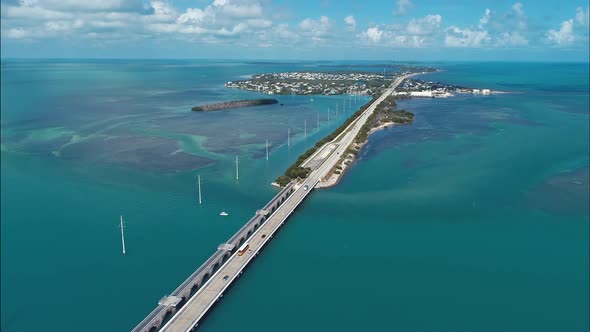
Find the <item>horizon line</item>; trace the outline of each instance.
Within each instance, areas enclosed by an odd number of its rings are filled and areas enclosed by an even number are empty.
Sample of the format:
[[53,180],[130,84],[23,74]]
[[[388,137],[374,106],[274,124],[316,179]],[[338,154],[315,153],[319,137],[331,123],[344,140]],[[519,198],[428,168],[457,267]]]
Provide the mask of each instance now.
[[521,59],[507,60],[447,60],[440,59],[436,60],[384,59],[299,59],[295,58],[291,59],[247,58],[168,58],[164,57],[160,58],[120,57],[4,57],[0,56],[0,61],[5,60],[179,60],[192,61],[196,60],[207,61],[255,61],[278,62],[287,62],[291,61],[304,62],[344,62],[348,61],[371,62],[375,62],[384,61],[398,63],[430,63],[443,62],[468,63],[472,62],[483,63],[521,63],[525,62],[532,63],[569,63],[590,64],[590,59],[587,61],[561,59],[563,60],[538,60],[534,59],[526,60]]

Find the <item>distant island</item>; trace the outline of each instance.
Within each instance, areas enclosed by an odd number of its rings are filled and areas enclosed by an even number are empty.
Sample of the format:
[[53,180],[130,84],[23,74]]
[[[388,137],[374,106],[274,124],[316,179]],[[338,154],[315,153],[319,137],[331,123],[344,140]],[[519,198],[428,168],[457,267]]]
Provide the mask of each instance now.
[[[435,67],[402,67],[403,71],[385,73],[344,71],[330,72],[290,72],[268,73],[253,75],[249,80],[232,81],[225,83],[225,87],[265,93],[271,95],[358,95],[371,96],[380,93],[397,78],[405,75],[433,73],[438,71]],[[471,88],[436,82],[407,78],[393,94],[399,99],[418,97],[438,98],[445,97],[451,97],[458,94],[488,95],[499,92],[488,89]]]
[[277,104],[279,100],[273,99],[256,99],[252,100],[244,100],[215,103],[198,106],[192,108],[192,111],[209,111],[220,110],[224,109],[235,108],[264,105]]
[[225,83],[225,87],[260,92],[271,95],[275,94],[284,95],[351,95],[355,94],[369,96],[377,94],[392,82],[398,77],[412,73],[422,73],[435,72],[436,68],[427,67],[409,68],[403,67],[408,72],[393,72],[383,73],[356,71],[316,72],[290,72],[268,73],[254,75],[249,80],[232,81]]

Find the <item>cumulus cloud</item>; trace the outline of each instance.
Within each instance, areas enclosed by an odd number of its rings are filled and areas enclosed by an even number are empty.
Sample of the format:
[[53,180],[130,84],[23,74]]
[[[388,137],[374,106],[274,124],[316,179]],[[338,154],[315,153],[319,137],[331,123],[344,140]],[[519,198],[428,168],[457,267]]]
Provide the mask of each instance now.
[[354,17],[355,16],[349,15],[344,18],[344,22],[345,22],[347,26],[347,30],[352,31],[354,31],[356,28],[356,21]]
[[523,6],[523,4],[519,2],[516,3],[512,5],[512,9],[516,14],[520,15],[524,15]]
[[[446,24],[441,15],[434,14],[404,19],[398,17],[392,22],[373,23],[363,27],[354,15],[343,17],[344,25],[335,23],[327,16],[320,16],[294,21],[292,17],[278,16],[269,0],[200,0],[203,4],[181,9],[174,7],[170,0],[1,0],[1,37],[14,40],[59,39],[86,41],[97,44],[128,43],[143,39],[163,40],[176,39],[183,41],[209,43],[228,43],[232,45],[246,45],[260,47],[306,45],[351,46],[351,33],[357,35],[356,46],[387,47],[392,48],[421,47],[522,47],[533,44],[553,44],[557,46],[582,45],[588,42],[589,12],[587,7],[572,8],[571,16],[552,29],[540,31],[534,20],[529,21],[523,3],[516,2],[500,10],[488,8],[480,15],[473,17],[473,24],[465,26]],[[396,15],[407,14],[413,6],[412,0],[397,0],[394,11]]]
[[[519,2],[515,2],[506,13],[498,13],[488,8],[485,9],[484,14],[479,20],[477,28],[470,27],[462,29],[470,31],[472,36],[486,36],[485,42],[491,46],[508,47],[512,47],[525,46],[529,44],[529,38],[532,33],[529,28],[528,19],[525,13],[523,4]],[[455,30],[446,30],[451,44],[456,43],[455,36],[451,33]]]
[[590,7],[586,7],[586,11],[581,7],[577,7],[575,17],[575,23],[581,26],[588,26],[589,24],[590,11]]
[[330,19],[326,16],[321,16],[318,20],[307,18],[301,21],[298,26],[300,32],[302,36],[310,37],[312,41],[322,41],[329,37],[332,25]]
[[409,9],[413,8],[413,3],[409,0],[398,0],[396,3],[396,8],[393,12],[394,15],[404,15]]
[[574,19],[570,19],[561,23],[561,28],[558,30],[550,29],[547,34],[548,39],[556,44],[561,46],[565,45],[569,45],[573,43],[575,39],[573,32]]
[[171,35],[175,38],[216,42],[218,38],[237,38],[241,37],[256,39],[261,29],[272,29],[273,23],[265,14],[260,0],[214,0],[207,6],[200,8],[187,8],[181,13],[166,0],[153,0],[147,3],[142,0],[21,0],[15,4],[2,4],[2,37],[16,39],[34,39],[55,37],[104,39],[109,42],[116,39],[129,39]]
[[479,28],[482,29],[483,29],[486,24],[490,21],[491,15],[491,10],[487,8],[486,9],[483,17],[480,18],[479,23]]
[[527,38],[523,36],[520,32],[516,31],[512,32],[505,32],[498,36],[497,41],[497,45],[502,46],[524,46],[528,45],[529,42]]
[[449,47],[477,47],[481,46],[490,40],[488,32],[486,31],[473,30],[468,28],[462,29],[455,26],[451,26],[445,30],[445,45]]
[[361,38],[372,43],[376,43],[380,41],[383,34],[383,30],[382,32],[378,27],[370,27],[365,31],[360,34]]
[[546,36],[549,42],[556,46],[569,46],[576,42],[578,43],[583,42],[588,43],[589,35],[588,27],[589,25],[589,7],[585,10],[581,7],[577,7],[575,15],[571,18],[562,22],[559,29],[551,29],[547,31]]
[[441,32],[442,16],[437,14],[431,14],[420,18],[411,19],[405,24],[401,24],[383,25],[371,27],[366,30],[361,32],[358,36],[362,43],[367,44],[374,44],[378,43],[383,46],[396,47],[421,47],[435,45],[439,39]]
[[144,4],[143,0],[86,0],[82,1],[76,0],[23,0],[19,2],[23,7],[36,8],[40,8],[57,11],[78,12],[135,12],[145,14],[149,14],[153,12],[153,8],[148,4]]
[[408,35],[422,35],[431,34],[435,32],[440,29],[440,26],[442,22],[442,16],[437,14],[438,15],[428,15],[422,18],[410,20],[407,26],[407,31]]

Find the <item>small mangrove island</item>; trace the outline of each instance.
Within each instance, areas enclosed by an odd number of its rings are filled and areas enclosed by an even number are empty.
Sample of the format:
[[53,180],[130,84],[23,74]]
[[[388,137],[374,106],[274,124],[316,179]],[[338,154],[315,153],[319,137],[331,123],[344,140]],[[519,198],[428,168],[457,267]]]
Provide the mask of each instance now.
[[273,99],[256,99],[252,100],[244,100],[215,103],[198,106],[192,108],[192,111],[210,111],[227,109],[231,108],[235,108],[255,106],[268,105],[273,104],[277,104],[279,100]]

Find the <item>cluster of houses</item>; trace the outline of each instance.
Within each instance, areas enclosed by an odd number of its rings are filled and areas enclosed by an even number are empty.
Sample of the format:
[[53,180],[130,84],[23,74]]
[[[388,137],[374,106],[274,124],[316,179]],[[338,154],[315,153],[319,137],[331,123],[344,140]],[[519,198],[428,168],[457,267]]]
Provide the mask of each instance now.
[[383,76],[370,73],[332,73],[310,72],[285,72],[283,73],[268,73],[253,76],[250,80],[227,82],[225,86],[231,88],[238,88],[253,91],[257,91],[272,95],[273,94],[312,94],[333,95],[348,94],[371,95],[378,89],[385,86],[384,81],[378,86],[366,84],[372,81],[383,80]]
[[384,75],[372,73],[339,72],[338,73],[322,72],[283,72],[281,73],[266,73],[253,76],[253,79],[274,80],[288,80],[305,81],[303,80],[316,81],[318,80],[323,81],[366,81],[382,79]]
[[454,96],[455,93],[465,93],[489,95],[493,92],[489,89],[474,89],[455,86],[431,81],[427,82],[415,79],[407,79],[400,85],[394,94],[398,96],[418,97],[437,98],[442,98]]

